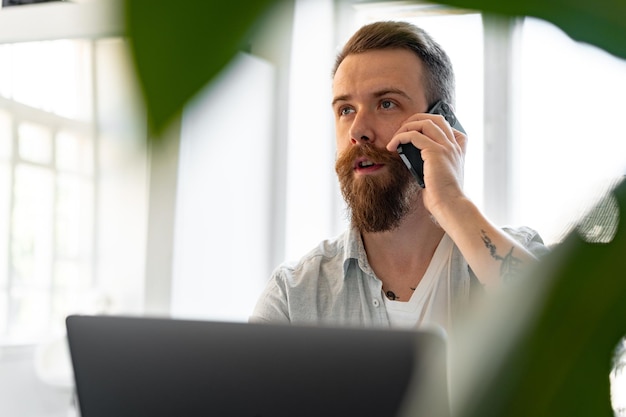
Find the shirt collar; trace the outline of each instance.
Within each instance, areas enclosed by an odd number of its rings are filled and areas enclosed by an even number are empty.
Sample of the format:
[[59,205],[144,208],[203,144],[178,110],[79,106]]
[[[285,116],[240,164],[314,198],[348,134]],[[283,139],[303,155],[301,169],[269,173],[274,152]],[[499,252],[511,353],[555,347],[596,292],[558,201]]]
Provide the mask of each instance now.
[[350,265],[354,263],[356,265],[364,272],[373,275],[373,272],[369,264],[360,231],[354,227],[351,227],[345,237],[344,247],[345,249],[343,269],[344,274],[344,278],[347,276]]

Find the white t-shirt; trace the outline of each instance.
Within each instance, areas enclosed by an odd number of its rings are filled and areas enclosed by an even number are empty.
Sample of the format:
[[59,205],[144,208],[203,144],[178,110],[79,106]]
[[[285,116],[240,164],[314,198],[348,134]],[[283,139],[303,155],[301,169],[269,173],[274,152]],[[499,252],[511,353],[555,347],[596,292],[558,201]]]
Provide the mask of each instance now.
[[[453,242],[446,233],[442,238],[424,275],[410,298],[407,302],[389,300],[386,296],[383,297],[389,318],[392,327],[408,328],[432,324],[441,325],[444,329],[449,327],[451,300],[450,290],[451,286],[450,277],[450,269],[453,246]],[[434,300],[448,300],[442,303]]]

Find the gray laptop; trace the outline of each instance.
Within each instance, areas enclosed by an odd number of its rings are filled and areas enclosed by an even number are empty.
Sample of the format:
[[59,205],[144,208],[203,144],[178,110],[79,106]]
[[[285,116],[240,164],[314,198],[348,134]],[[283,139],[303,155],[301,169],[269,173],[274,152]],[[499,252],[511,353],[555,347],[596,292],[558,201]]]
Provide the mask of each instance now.
[[413,417],[448,415],[448,398],[444,339],[439,334],[425,331],[409,331],[275,325],[111,316],[69,316],[66,323],[81,417],[197,417],[201,416],[234,417],[390,417],[402,414],[408,396],[421,395],[421,387],[429,386],[429,394],[424,397],[422,410]]

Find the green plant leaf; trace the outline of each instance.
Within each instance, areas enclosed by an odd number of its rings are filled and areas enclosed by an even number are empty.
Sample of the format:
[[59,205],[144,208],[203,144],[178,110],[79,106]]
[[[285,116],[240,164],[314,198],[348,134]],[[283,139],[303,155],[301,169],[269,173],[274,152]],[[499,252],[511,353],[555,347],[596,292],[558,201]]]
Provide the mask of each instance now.
[[618,57],[626,58],[626,43],[624,39],[626,32],[626,1],[620,0],[528,0],[518,1],[496,0],[443,0],[442,3],[455,6],[510,16],[532,16],[551,22],[559,27],[573,39],[595,45]]
[[152,132],[158,136],[175,115],[179,114],[186,102],[219,73],[238,51],[246,48],[245,41],[263,14],[275,0],[194,0],[182,2],[169,0],[126,0],[124,4],[125,23],[138,76],[144,96]]
[[[585,242],[576,231],[540,263],[529,279],[509,293],[480,319],[470,323],[455,348],[455,362],[470,375],[456,375],[466,383],[459,388],[464,399],[460,408],[462,417],[528,416],[607,417],[613,416],[610,400],[609,374],[615,347],[626,332],[626,227],[621,223],[611,243],[595,244]],[[619,209],[619,218],[626,218],[626,181],[614,193]],[[474,352],[467,355],[462,351],[466,348]]]

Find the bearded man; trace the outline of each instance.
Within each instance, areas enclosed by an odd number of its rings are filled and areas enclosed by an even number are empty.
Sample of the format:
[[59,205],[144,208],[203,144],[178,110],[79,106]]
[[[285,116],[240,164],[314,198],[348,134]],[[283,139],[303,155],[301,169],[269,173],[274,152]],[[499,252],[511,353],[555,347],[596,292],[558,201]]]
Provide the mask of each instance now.
[[[449,57],[426,32],[412,24],[401,22],[378,22],[363,27],[354,34],[337,57],[332,83],[337,147],[336,170],[342,193],[350,211],[352,227],[338,238],[324,241],[295,264],[283,264],[275,270],[250,319],[254,322],[414,328],[420,326],[437,326],[449,332],[471,303],[473,295],[512,279],[546,249],[537,233],[529,228],[498,228],[489,221],[463,192],[463,170],[467,138],[464,133],[452,128],[443,116],[427,113],[436,102],[454,103],[454,76]],[[410,143],[421,150],[425,188],[420,187],[397,153],[398,146]]]

